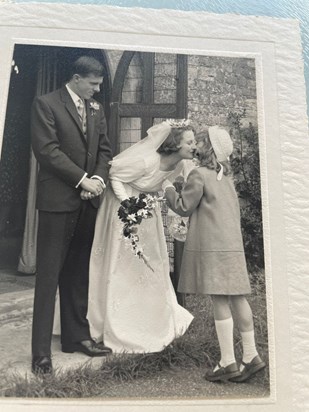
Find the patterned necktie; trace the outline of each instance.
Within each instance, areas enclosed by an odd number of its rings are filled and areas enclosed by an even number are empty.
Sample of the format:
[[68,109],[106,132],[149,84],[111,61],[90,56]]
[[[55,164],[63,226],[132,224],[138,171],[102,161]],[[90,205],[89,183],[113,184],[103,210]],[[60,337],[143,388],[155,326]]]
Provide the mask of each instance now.
[[86,116],[86,112],[84,102],[82,99],[79,99],[77,103],[77,109],[81,123],[82,127],[85,136],[86,138],[87,127]]

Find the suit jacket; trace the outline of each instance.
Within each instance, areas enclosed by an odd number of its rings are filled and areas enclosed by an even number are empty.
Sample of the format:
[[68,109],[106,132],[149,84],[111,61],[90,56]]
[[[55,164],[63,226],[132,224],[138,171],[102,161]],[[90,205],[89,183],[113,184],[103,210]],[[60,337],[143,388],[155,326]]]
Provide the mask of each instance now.
[[[108,178],[109,162],[112,158],[110,143],[106,134],[106,122],[102,105],[92,99],[86,100],[87,124],[87,138],[85,138],[75,105],[66,88],[66,86],[51,93],[36,98],[32,106],[31,123],[31,130],[32,148],[40,166],[38,178],[37,199],[37,208],[44,211],[59,212],[74,211],[79,207],[82,201],[80,195],[81,188],[75,187],[87,171],[89,177],[97,175],[103,178],[106,183]],[[99,198],[95,198],[91,201],[95,207],[99,207]]]

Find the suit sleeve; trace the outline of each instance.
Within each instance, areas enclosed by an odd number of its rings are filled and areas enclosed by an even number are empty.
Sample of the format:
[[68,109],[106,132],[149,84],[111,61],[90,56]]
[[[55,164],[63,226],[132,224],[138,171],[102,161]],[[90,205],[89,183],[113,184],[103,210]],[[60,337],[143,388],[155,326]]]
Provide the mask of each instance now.
[[167,201],[168,206],[176,213],[181,216],[185,217],[190,216],[193,212],[198,206],[200,202],[203,195],[203,191],[204,183],[201,175],[198,171],[198,169],[193,169],[190,173],[187,179],[187,182],[179,195],[173,187],[167,187],[165,192],[165,196]]
[[99,140],[99,144],[95,169],[93,175],[97,175],[101,177],[106,184],[108,177],[110,166],[109,162],[112,160],[112,152],[110,142],[107,136],[107,128],[106,121],[103,109],[100,104],[101,119],[100,117]]
[[32,147],[35,155],[38,161],[45,169],[54,174],[71,186],[75,187],[85,174],[85,170],[76,165],[61,149],[57,134],[56,123],[53,113],[48,104],[43,98],[36,98],[32,106],[31,119],[31,133]]

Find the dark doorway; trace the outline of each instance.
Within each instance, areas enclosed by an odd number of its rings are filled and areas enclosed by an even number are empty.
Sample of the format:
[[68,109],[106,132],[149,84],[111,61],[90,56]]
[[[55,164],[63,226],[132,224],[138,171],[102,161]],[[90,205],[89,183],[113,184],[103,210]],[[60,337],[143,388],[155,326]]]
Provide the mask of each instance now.
[[111,86],[108,66],[104,52],[100,50],[64,47],[58,47],[23,45],[15,45],[13,60],[17,67],[12,66],[12,71],[10,81],[0,165],[0,268],[17,268],[23,237],[25,221],[25,215],[29,185],[30,151],[30,113],[32,101],[36,95],[50,92],[64,85],[68,78],[68,68],[73,61],[82,55],[90,55],[98,59],[104,66],[104,78],[102,90],[95,98],[103,104],[107,119],[109,118],[109,104]]
[[27,195],[29,168],[30,138],[30,107],[34,97],[37,71],[35,48],[28,46],[27,48],[16,46],[14,53],[14,59],[18,73],[13,69],[11,74],[2,149],[0,167],[0,266],[4,267],[16,264],[22,239]]

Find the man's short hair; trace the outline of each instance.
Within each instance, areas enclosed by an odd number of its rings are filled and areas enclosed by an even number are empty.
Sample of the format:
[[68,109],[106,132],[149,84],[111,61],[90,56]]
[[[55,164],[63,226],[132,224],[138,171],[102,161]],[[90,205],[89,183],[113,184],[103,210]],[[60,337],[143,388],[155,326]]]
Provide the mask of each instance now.
[[81,56],[73,63],[71,68],[70,75],[70,79],[72,78],[74,74],[78,74],[82,77],[87,77],[92,74],[93,75],[97,77],[103,77],[103,66],[99,61],[94,58],[90,56]]

